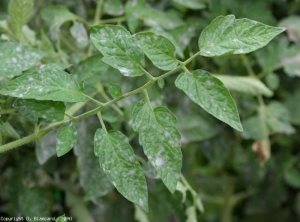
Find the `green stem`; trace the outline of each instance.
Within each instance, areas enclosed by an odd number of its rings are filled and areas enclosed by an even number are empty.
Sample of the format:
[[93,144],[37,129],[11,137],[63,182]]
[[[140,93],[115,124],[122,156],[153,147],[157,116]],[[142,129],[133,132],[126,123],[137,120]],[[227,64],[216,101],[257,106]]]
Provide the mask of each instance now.
[[0,110],[0,115],[9,114],[17,114],[17,111],[14,109],[7,109],[5,110]]
[[143,91],[146,101],[150,106],[152,108],[150,99],[149,98],[147,90],[146,89],[144,90]]
[[104,104],[97,100],[83,93],[81,94],[83,95],[91,101],[95,103],[100,106],[103,106]]
[[[37,132],[31,135],[16,141],[0,146],[0,153],[13,149],[36,140],[40,138],[53,129],[62,125],[68,123],[72,121],[78,121],[86,118],[92,115],[94,115],[105,108],[112,105],[121,100],[128,97],[139,93],[142,92],[150,86],[160,79],[164,78],[175,73],[181,69],[182,67],[186,65],[191,61],[197,56],[201,53],[199,52],[198,52],[178,66],[175,69],[168,72],[164,74],[159,77],[152,80],[150,80],[142,86],[136,89],[124,94],[120,97],[111,100],[105,103],[100,103],[100,102],[96,100],[97,102],[100,106],[75,117],[72,118],[74,119],[66,119],[62,121],[56,122],[51,124]],[[87,98],[94,100],[94,99],[84,94]]]
[[119,23],[123,21],[126,21],[127,19],[127,17],[125,16],[121,16],[123,17],[119,17],[110,19],[101,20],[97,23],[99,24],[114,23]]
[[242,53],[241,58],[243,63],[248,73],[251,77],[257,78],[250,64],[250,62],[247,56],[243,54]]
[[101,112],[98,112],[97,115],[102,127],[105,131],[107,134],[107,130],[106,127],[102,118]]

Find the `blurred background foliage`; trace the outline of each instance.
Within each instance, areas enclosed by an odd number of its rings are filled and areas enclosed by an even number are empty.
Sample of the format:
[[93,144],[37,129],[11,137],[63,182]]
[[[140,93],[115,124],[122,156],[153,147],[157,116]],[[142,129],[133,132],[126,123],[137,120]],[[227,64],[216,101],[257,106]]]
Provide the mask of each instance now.
[[[154,85],[149,91],[150,98],[155,105],[163,104],[175,113],[178,119],[178,127],[182,135],[183,165],[182,171],[190,185],[198,194],[204,206],[204,212],[193,215],[189,212],[193,199],[192,192],[186,192],[186,183],[172,196],[158,178],[152,167],[147,161],[138,142],[138,138],[131,128],[131,113],[133,106],[140,96],[132,96],[117,103],[125,116],[121,116],[109,109],[102,115],[109,128],[120,130],[131,138],[131,144],[143,164],[149,188],[149,215],[145,213],[122,197],[112,186],[100,168],[93,150],[93,139],[96,129],[100,127],[99,123],[92,117],[76,123],[79,139],[73,150],[63,157],[56,157],[55,148],[55,132],[51,132],[37,142],[0,155],[0,216],[59,216],[64,214],[79,222],[102,221],[116,222],[137,221],[143,222],[188,221],[224,222],[235,221],[254,222],[267,221],[300,221],[300,166],[299,162],[300,130],[300,2],[293,0],[203,0],[199,1],[193,0],[152,0],[144,1],[106,0],[101,7],[101,23],[121,24],[134,33],[145,30],[149,30],[167,37],[176,47],[177,57],[181,59],[187,58],[197,51],[197,40],[202,30],[218,15],[234,14],[238,18],[248,18],[273,26],[288,27],[287,31],[274,39],[269,45],[253,53],[245,55],[234,55],[218,58],[199,57],[189,65],[190,69],[203,69],[215,74],[230,89],[239,109],[244,132],[239,133],[205,113],[201,108],[195,105],[174,86],[175,75],[166,79],[164,89]],[[104,93],[98,95],[100,100],[105,99],[107,89],[111,83],[119,83],[124,93],[136,88],[145,82],[145,77],[125,78],[118,72],[101,61],[101,56],[90,46],[87,24],[93,24],[97,1],[91,0],[35,0],[34,15],[28,24],[22,28],[24,44],[39,48],[47,52],[42,62],[46,64],[53,62],[65,64],[69,72],[85,82],[85,90],[91,94],[100,87],[104,87]],[[17,112],[3,112],[0,121],[1,144],[26,136],[33,131],[33,124]],[[9,0],[0,0],[0,31],[2,39],[10,39],[6,31]],[[1,97],[1,110],[11,110],[13,101]],[[153,76],[163,74],[147,60],[147,69]],[[79,113],[93,108],[93,104],[88,103],[80,109]],[[77,109],[66,104],[70,111]],[[7,80],[1,80],[1,86],[5,85]]]

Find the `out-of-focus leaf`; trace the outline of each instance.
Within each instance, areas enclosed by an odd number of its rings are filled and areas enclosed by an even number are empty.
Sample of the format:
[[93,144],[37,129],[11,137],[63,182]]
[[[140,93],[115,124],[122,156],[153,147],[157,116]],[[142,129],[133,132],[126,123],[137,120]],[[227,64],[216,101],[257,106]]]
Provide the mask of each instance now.
[[268,137],[268,129],[264,126],[266,126],[264,120],[261,119],[257,116],[252,116],[254,117],[247,118],[247,119],[243,121],[243,126],[244,130],[242,134],[243,138],[247,139],[251,139],[260,140],[264,139]]
[[175,2],[187,8],[193,9],[196,10],[202,9],[206,7],[205,2],[200,0],[172,0]]
[[269,97],[273,96],[273,92],[264,85],[264,83],[257,79],[256,78],[239,76],[238,76],[218,75],[213,75],[217,78],[223,82],[226,87],[230,90],[248,94],[253,95],[263,95]]
[[280,21],[279,26],[285,27],[287,28],[287,32],[289,40],[294,42],[296,43],[300,43],[300,16],[294,15],[290,15],[292,16],[286,17]]
[[285,171],[284,175],[284,179],[287,184],[297,189],[299,189],[300,187],[300,170],[296,168],[289,168],[289,169]]
[[17,132],[11,125],[9,122],[2,122],[1,120],[0,125],[0,131],[2,135],[12,138],[16,139],[20,139],[20,136]]
[[136,205],[134,205],[135,207],[135,211],[134,216],[136,220],[136,221],[141,222],[149,222],[149,220],[147,214]]
[[280,83],[280,78],[278,77],[279,76],[273,73],[269,73],[265,78],[266,84],[271,90],[275,90],[279,87]]
[[294,77],[299,77],[300,75],[300,46],[298,45],[293,45],[281,53],[280,60],[284,68],[284,70],[289,76]]
[[187,217],[186,222],[195,222],[199,221],[197,219],[197,215],[195,206],[190,206],[186,209],[186,213]]
[[89,42],[88,36],[85,28],[83,24],[79,22],[74,22],[73,26],[70,28],[70,32],[71,34],[78,44],[78,46],[82,47],[83,48],[87,46]]
[[47,162],[50,158],[56,154],[56,136],[55,132],[52,131],[48,133],[45,136],[40,139],[36,141],[36,146],[35,151],[38,162],[42,165]]
[[20,40],[22,35],[22,27],[28,22],[29,22],[32,17],[34,13],[34,1],[32,0],[10,0],[8,8],[8,15],[9,13],[8,19],[8,23],[9,27],[15,36]]
[[115,84],[111,84],[109,88],[109,92],[112,97],[114,98],[118,98],[122,96],[122,90],[120,86],[121,85]]
[[104,12],[110,15],[117,16],[119,16],[123,14],[124,12],[124,7],[121,1],[122,0],[111,0],[109,1],[105,1],[103,11],[104,9]]
[[276,36],[286,30],[285,28],[273,27],[251,20],[247,19],[235,19],[235,15],[229,15],[227,16],[220,16],[213,20],[210,25],[203,30],[200,37],[198,42],[201,55],[209,57],[220,56],[227,54],[243,54],[251,52],[256,50],[266,45]]
[[288,109],[290,116],[290,122],[294,124],[300,125],[300,91],[298,90],[289,97],[285,103],[285,107]]
[[235,129],[239,131],[243,130],[241,125],[237,108],[234,101],[231,96],[229,92],[226,88],[221,81],[214,77],[208,72],[203,70],[196,70],[189,73],[185,72],[180,74],[177,78],[175,84],[178,88],[184,91],[189,97],[193,101],[206,111],[214,116],[220,120],[226,123]]
[[110,192],[114,187],[109,180],[103,171],[99,166],[99,161],[97,157],[95,157],[94,150],[94,135],[98,127],[99,127],[94,118],[90,118],[87,120],[82,122],[77,126],[78,134],[78,142],[74,148],[75,155],[77,156],[77,163],[79,171],[79,177],[80,183],[83,188],[85,192],[85,198],[92,200],[98,197],[103,196]]

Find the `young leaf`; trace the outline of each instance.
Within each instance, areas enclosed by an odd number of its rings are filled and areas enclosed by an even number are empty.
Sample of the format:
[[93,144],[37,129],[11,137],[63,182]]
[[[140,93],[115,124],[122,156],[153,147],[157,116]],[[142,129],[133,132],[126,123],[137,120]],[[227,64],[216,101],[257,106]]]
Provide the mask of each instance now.
[[28,99],[28,100],[21,99],[17,99],[12,106],[16,109],[24,116],[34,123],[37,123],[38,119],[39,118],[40,118],[52,121],[59,121],[63,120],[65,111],[65,106],[63,102],[49,101],[40,101]]
[[255,78],[250,77],[238,76],[218,75],[213,75],[217,78],[222,81],[225,86],[230,90],[248,94],[253,95],[263,95],[269,97],[273,96],[273,92],[268,88],[259,80]]
[[121,85],[115,84],[111,84],[109,88],[109,92],[112,97],[114,98],[118,98],[122,96],[122,90],[120,86]]
[[277,35],[281,33],[287,29],[284,28],[267,26],[267,25],[252,20],[246,19],[235,19],[235,15],[230,15],[226,16],[220,16],[213,20],[209,26],[204,29],[200,36],[198,43],[200,50],[200,55],[209,57],[220,56],[227,54],[242,54],[251,52],[256,50],[266,45]]
[[158,79],[157,83],[160,88],[163,89],[165,85],[165,83],[164,79]]
[[175,191],[182,165],[182,158],[180,138],[180,134],[176,128],[176,117],[167,109],[163,107],[157,107],[153,110],[149,103],[142,100],[135,105],[133,112],[133,121],[132,126],[135,131],[139,132],[139,140],[141,145],[143,146],[144,152],[160,176],[162,180],[171,193]]
[[62,125],[58,130],[56,134],[56,139],[57,137],[56,144],[56,148],[57,156],[60,157],[70,151],[75,145],[77,141],[77,131],[75,127],[74,126],[66,125]]
[[9,17],[8,22],[8,24],[11,30],[18,39],[21,40],[22,34],[22,28],[32,17],[34,12],[33,7],[34,9],[34,1],[32,0],[11,0],[9,1],[8,10]]
[[96,48],[104,55],[103,61],[109,65],[117,69],[125,76],[131,76],[129,77],[140,76],[144,74],[142,66],[144,62],[144,56],[137,45],[134,42],[130,33],[124,28],[120,26],[108,25],[100,25],[98,26],[94,26],[90,28],[91,34],[91,39]]
[[27,99],[46,100],[60,101],[69,102],[78,102],[86,100],[83,94],[82,94],[80,86],[77,82],[72,76],[67,73],[63,71],[51,70],[47,69],[42,71],[38,72],[29,73],[21,76],[13,80],[4,88],[0,90],[0,94],[15,97]]
[[177,78],[175,84],[178,88],[184,91],[189,97],[192,100],[200,106],[206,111],[214,116],[220,120],[226,123],[238,131],[242,131],[242,127],[236,105],[228,90],[221,81],[214,77],[208,72],[203,70],[196,70],[190,73],[185,72],[180,74]]
[[12,78],[16,76],[21,75],[22,71],[24,71],[30,68],[40,61],[44,55],[45,54],[41,51],[37,49],[22,45],[18,43],[12,42],[2,42],[4,43],[0,43],[0,80],[4,79],[5,78]]
[[122,0],[109,0],[111,1],[106,1],[104,4],[104,10],[107,14],[115,16],[119,16],[123,14],[124,12],[124,7],[121,1]]
[[146,211],[148,211],[148,198],[147,187],[145,178],[143,174],[142,168],[134,154],[133,150],[130,145],[127,137],[120,132],[115,130],[109,131],[108,133],[102,129],[98,129],[96,132],[94,141],[95,145],[95,154],[99,159],[100,165],[110,180],[121,194],[129,200],[136,204]]
[[178,63],[174,55],[176,50],[175,46],[166,38],[160,35],[157,35],[153,33],[149,32],[145,32],[143,33],[139,33],[133,36],[133,39],[142,50],[153,63],[154,65],[163,70],[170,70],[174,69],[177,65]]

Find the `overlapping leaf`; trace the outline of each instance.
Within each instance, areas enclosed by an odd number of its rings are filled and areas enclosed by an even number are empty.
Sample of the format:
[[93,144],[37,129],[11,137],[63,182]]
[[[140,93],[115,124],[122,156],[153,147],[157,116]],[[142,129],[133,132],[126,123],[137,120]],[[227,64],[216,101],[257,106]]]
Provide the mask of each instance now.
[[129,200],[133,202],[138,205],[146,211],[148,211],[148,198],[147,187],[145,178],[143,174],[142,168],[134,154],[133,150],[130,145],[127,137],[120,132],[114,130],[107,132],[101,128],[96,131],[94,142],[95,142],[95,148],[94,146],[96,156],[99,158],[100,165],[110,180],[121,194]]
[[225,87],[221,81],[214,77],[209,73],[203,70],[196,70],[191,73],[184,72],[179,75],[176,80],[175,85],[180,89],[184,91],[189,97],[192,100],[200,106],[206,111],[214,116],[220,120],[226,123],[232,127],[237,130],[242,131],[242,126],[240,122],[238,111],[235,103],[226,87]]
[[74,126],[66,125],[62,125],[58,130],[56,134],[57,141],[56,142],[56,148],[57,156],[59,157],[65,154],[71,150],[75,145],[77,141],[77,131],[75,127]]
[[52,121],[58,121],[63,120],[65,111],[65,106],[63,102],[49,101],[41,101],[28,99],[26,100],[22,99],[18,99],[14,102],[13,107],[16,109],[24,116],[34,123],[37,123],[38,119],[40,118]]
[[60,101],[69,102],[78,102],[86,100],[82,93],[82,89],[75,79],[72,76],[65,72],[56,70],[47,69],[42,71],[38,72],[29,73],[21,76],[13,80],[4,88],[0,90],[0,94],[15,97],[27,99],[46,100]]
[[182,158],[180,138],[180,134],[176,128],[176,118],[170,111],[163,107],[157,107],[153,110],[149,103],[148,103],[143,100],[136,104],[133,111],[133,129],[139,133],[139,140],[141,145],[143,146],[144,152],[160,176],[165,185],[172,193],[175,191],[181,170]]
[[0,44],[0,81],[4,78],[12,78],[16,76],[21,75],[22,71],[24,71],[30,68],[40,61],[44,54],[43,52],[37,49],[22,45],[18,43],[14,42],[3,42],[1,43]]
[[166,38],[162,36],[149,32],[145,32],[143,33],[139,33],[135,35],[134,36],[134,40],[137,44],[147,56],[153,63],[155,65],[159,68],[163,70],[170,70],[174,69],[177,65],[178,63],[174,55],[176,50],[175,46]]
[[142,66],[144,62],[144,56],[140,49],[134,42],[130,33],[124,28],[120,26],[108,25],[101,25],[99,26],[95,26],[90,28],[91,34],[91,39],[96,48],[101,52],[104,56],[102,60],[109,65],[117,69],[125,76],[140,76],[144,74]]
[[226,16],[220,16],[213,20],[209,26],[204,29],[200,36],[198,43],[200,50],[200,54],[208,57],[221,56],[225,54],[242,54],[251,52],[260,48],[264,46],[270,42],[275,36],[285,31],[285,28],[267,26],[267,25],[252,20],[246,19],[235,19],[235,15],[230,15]]
[[251,77],[237,76],[219,75],[215,75],[215,77],[222,81],[225,86],[230,90],[248,94],[253,95],[263,95],[269,97],[273,95],[273,92],[268,88],[264,85],[264,83],[259,80]]

